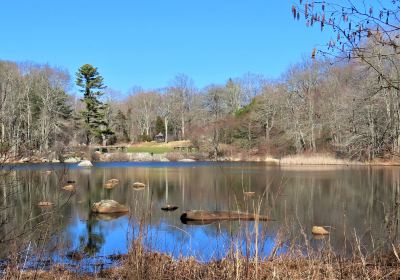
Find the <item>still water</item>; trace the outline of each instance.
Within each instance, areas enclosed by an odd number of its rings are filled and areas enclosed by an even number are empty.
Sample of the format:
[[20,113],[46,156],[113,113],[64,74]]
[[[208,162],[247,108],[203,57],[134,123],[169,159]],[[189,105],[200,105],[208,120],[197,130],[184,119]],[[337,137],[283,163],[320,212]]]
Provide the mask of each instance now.
[[[271,166],[260,163],[130,163],[116,162],[110,163],[98,163],[90,169],[79,168],[74,164],[40,164],[9,166],[2,170],[0,196],[2,226],[0,247],[1,257],[4,258],[17,248],[23,249],[28,259],[39,256],[49,262],[74,263],[72,255],[77,252],[84,254],[87,266],[100,262],[103,266],[114,262],[108,256],[127,253],[134,239],[138,238],[147,249],[167,253],[174,257],[193,256],[202,262],[224,257],[232,250],[240,250],[243,255],[268,257],[279,239],[283,245],[279,252],[285,251],[290,245],[309,246],[313,248],[329,243],[335,251],[351,254],[351,241],[356,235],[366,252],[372,251],[388,240],[387,228],[392,218],[392,208],[400,189],[400,167],[355,167],[341,166],[317,167]],[[275,221],[255,223],[247,221],[222,222],[206,225],[187,225],[180,222],[180,215],[187,209],[212,210],[236,210],[256,212],[270,216]],[[112,199],[130,207],[130,214],[121,216],[96,216],[90,214],[90,205],[103,199]],[[330,236],[322,240],[315,239],[310,232],[313,225],[329,226]],[[72,194],[61,189],[69,181],[75,181],[76,191]],[[115,178],[120,182],[113,190],[104,188],[105,181]],[[175,212],[163,212],[160,207],[171,203],[179,207]],[[46,209],[36,206],[41,201],[55,202],[55,207]],[[132,189],[133,182],[143,182],[148,186],[141,190]],[[255,192],[255,197],[247,198],[243,192]]]

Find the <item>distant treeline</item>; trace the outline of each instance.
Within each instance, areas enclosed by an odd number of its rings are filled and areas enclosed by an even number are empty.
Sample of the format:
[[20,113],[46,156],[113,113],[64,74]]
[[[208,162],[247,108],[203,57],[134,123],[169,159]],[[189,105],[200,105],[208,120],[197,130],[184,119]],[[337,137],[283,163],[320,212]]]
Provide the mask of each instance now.
[[[105,111],[104,116],[112,132],[107,138],[107,143],[148,141],[153,139],[156,134],[161,133],[166,137],[166,141],[188,139],[211,155],[222,155],[227,148],[277,155],[307,152],[331,152],[353,159],[371,160],[376,157],[395,156],[399,153],[400,111],[399,91],[391,88],[383,88],[375,72],[361,63],[354,61],[334,65],[330,61],[310,59],[290,67],[279,81],[269,81],[262,76],[249,73],[240,78],[230,79],[223,85],[211,85],[203,89],[197,89],[190,78],[182,74],[175,77],[169,86],[161,90],[145,91],[137,88],[126,97],[114,99],[104,94]],[[84,102],[69,93],[72,82],[70,76],[66,71],[45,65],[17,64],[12,62],[0,61],[0,137],[2,145],[10,147],[15,157],[35,153],[62,152],[66,147],[85,143],[86,132],[81,112],[84,108]],[[100,139],[92,139],[92,143],[102,143]]]

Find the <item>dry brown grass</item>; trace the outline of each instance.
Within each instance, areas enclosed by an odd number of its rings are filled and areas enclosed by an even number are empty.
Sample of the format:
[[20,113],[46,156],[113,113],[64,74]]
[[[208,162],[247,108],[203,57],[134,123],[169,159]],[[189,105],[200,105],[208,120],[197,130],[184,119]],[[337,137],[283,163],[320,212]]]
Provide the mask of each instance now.
[[280,164],[285,165],[359,165],[363,163],[359,162],[355,162],[342,159],[338,159],[328,154],[313,154],[311,155],[295,155],[283,157],[280,161]]
[[10,268],[6,269],[3,279],[139,279],[203,279],[207,280],[250,279],[369,279],[398,279],[400,275],[400,261],[394,252],[387,255],[366,258],[360,255],[345,259],[335,254],[331,251],[313,253],[305,255],[298,252],[287,253],[272,258],[260,260],[252,259],[238,254],[238,252],[233,252],[223,260],[201,263],[192,257],[188,258],[175,259],[165,254],[148,251],[142,246],[140,240],[136,240],[129,253],[123,257],[122,265],[115,268],[104,270],[95,275],[85,274],[78,274],[67,271],[60,266],[56,266],[49,271],[33,271],[21,272]]

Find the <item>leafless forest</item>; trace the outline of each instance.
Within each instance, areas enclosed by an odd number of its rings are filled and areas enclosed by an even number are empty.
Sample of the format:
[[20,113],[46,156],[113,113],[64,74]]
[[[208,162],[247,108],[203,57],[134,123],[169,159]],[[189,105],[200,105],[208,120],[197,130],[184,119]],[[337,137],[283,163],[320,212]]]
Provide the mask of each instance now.
[[[106,116],[114,133],[109,140],[109,144],[151,140],[160,131],[167,136],[166,140],[189,139],[203,149],[222,155],[227,144],[237,149],[279,156],[289,154],[308,152],[332,152],[339,156],[359,160],[370,160],[377,157],[397,157],[399,150],[400,116],[399,90],[392,88],[383,88],[377,73],[361,62],[353,61],[333,64],[328,60],[307,59],[290,67],[280,81],[270,81],[259,75],[249,73],[240,78],[228,80],[225,85],[211,85],[202,89],[196,88],[192,80],[184,74],[177,75],[168,86],[160,90],[150,90],[134,89],[126,98],[104,94],[107,111]],[[84,143],[85,131],[80,115],[83,105],[79,98],[69,93],[71,86],[71,76],[65,71],[45,65],[31,65],[2,61],[0,65],[0,108],[1,140],[4,145],[11,146],[15,157],[37,154],[60,153],[69,146],[74,146]]]

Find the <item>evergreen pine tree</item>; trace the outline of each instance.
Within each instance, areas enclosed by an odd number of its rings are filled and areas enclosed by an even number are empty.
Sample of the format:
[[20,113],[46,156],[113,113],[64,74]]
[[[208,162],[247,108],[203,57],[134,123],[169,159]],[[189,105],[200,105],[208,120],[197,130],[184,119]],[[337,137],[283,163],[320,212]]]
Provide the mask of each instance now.
[[106,88],[103,83],[103,77],[98,73],[97,68],[89,64],[86,64],[81,66],[76,74],[76,84],[81,88],[80,90],[84,95],[82,101],[85,103],[86,107],[81,113],[86,127],[86,144],[89,145],[93,136],[102,140],[104,146],[108,137],[113,134],[105,117],[106,111],[106,105],[98,99],[105,93],[102,90]]

